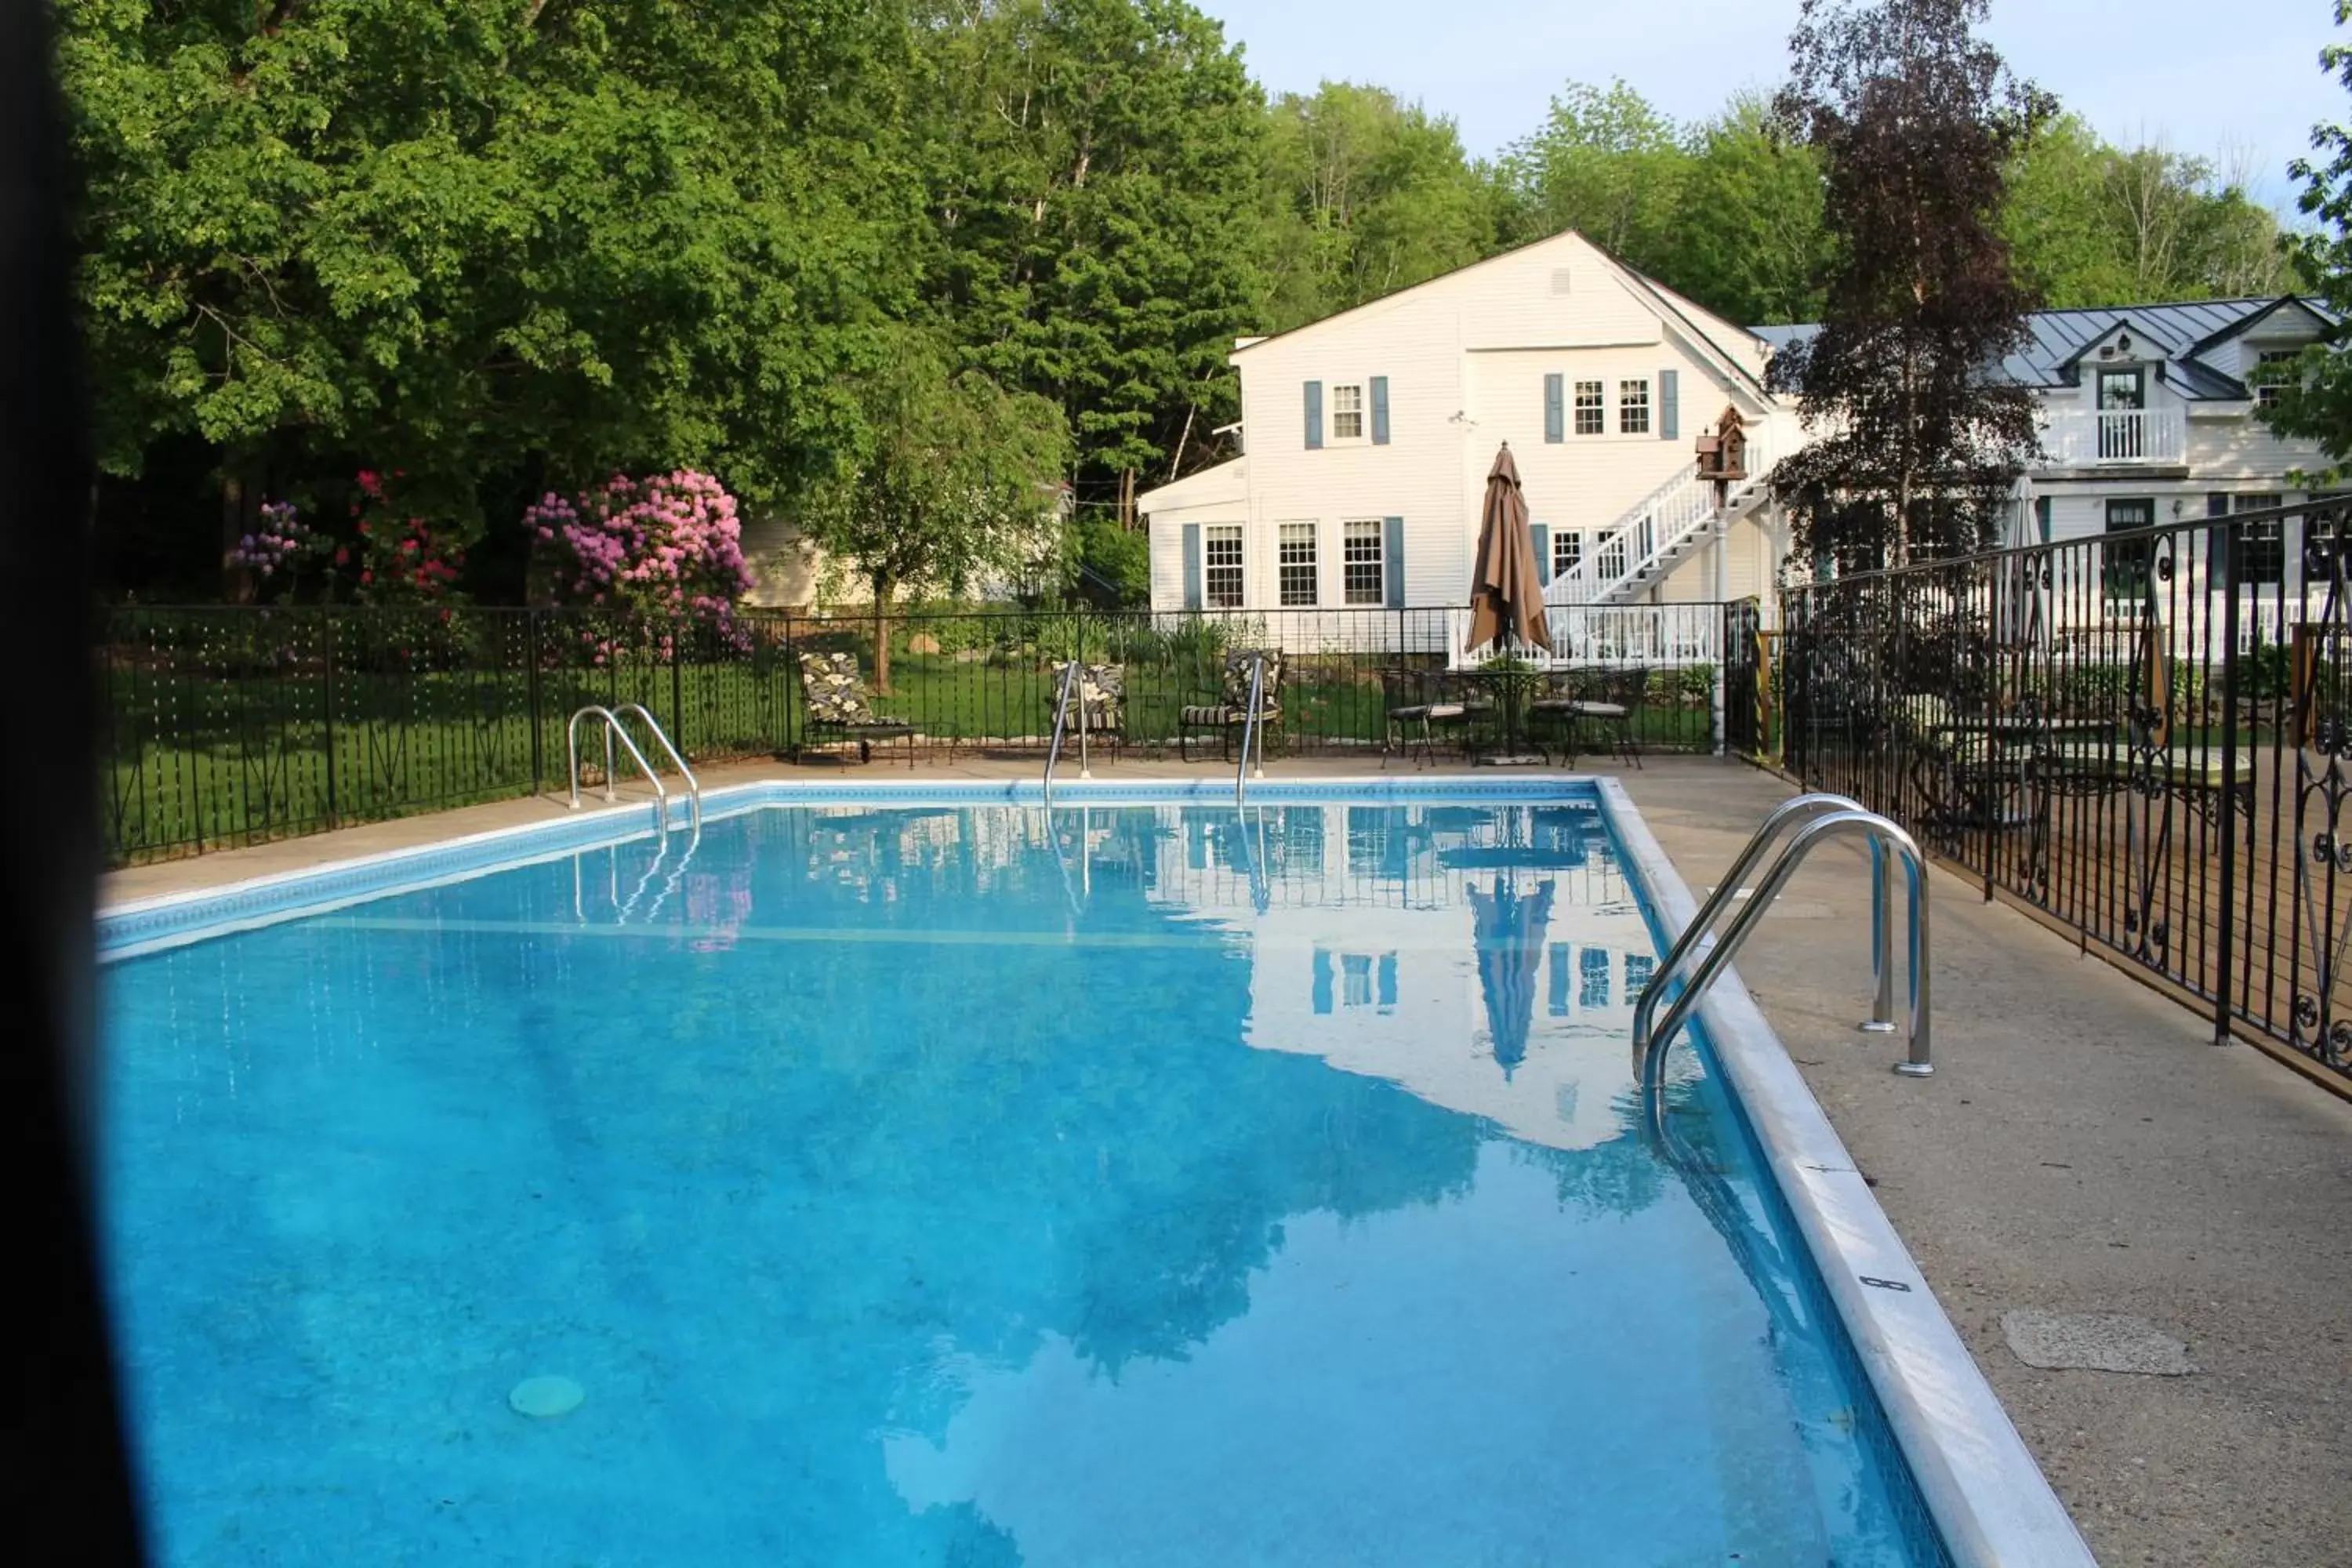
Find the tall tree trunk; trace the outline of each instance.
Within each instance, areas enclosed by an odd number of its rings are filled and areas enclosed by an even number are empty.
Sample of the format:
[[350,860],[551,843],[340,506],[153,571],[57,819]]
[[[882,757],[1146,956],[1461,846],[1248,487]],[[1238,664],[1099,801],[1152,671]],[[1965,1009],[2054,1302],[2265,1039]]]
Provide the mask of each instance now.
[[872,578],[875,629],[875,690],[877,695],[890,695],[889,656],[889,605],[896,586],[887,575],[877,574]]
[[254,530],[257,515],[260,485],[248,462],[234,459],[221,479],[221,594],[226,603],[248,603],[254,595],[255,584],[251,570],[237,563],[236,558],[243,538]]

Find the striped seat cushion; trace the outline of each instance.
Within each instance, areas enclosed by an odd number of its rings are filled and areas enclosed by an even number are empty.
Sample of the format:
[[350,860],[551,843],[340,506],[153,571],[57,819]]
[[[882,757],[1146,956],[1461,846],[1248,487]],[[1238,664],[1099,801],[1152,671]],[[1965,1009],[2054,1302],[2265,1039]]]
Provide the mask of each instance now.
[[[1184,705],[1180,709],[1180,722],[1188,727],[1211,727],[1243,723],[1246,716],[1245,708],[1223,704]],[[1261,710],[1261,721],[1279,720],[1281,710],[1278,705],[1268,704]]]

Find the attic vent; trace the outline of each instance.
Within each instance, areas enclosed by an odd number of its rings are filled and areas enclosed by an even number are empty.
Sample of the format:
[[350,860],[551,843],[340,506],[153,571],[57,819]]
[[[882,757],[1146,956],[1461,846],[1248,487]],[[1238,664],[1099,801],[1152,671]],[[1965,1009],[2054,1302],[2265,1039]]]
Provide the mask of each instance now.
[[1552,270],[1550,280],[1550,293],[1556,296],[1565,296],[1570,294],[1572,289],[1572,273],[1570,269],[1563,268]]

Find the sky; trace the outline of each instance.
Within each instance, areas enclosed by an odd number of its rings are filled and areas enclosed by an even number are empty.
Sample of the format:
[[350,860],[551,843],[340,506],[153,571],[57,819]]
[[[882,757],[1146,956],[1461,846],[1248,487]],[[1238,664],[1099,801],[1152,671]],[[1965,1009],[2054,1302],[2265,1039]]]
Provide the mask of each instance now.
[[[1249,68],[1270,91],[1309,91],[1327,78],[1381,85],[1454,120],[1472,155],[1489,156],[1543,121],[1551,95],[1570,78],[1601,84],[1618,76],[1675,118],[1704,118],[1740,87],[1771,88],[1781,76],[1798,0],[1194,0],[1243,45]],[[2261,199],[2289,209],[2296,188],[2284,171],[2288,161],[2306,151],[2313,122],[2352,119],[2344,89],[2319,69],[2316,54],[2336,35],[2330,0],[1997,0],[1986,32],[2018,72],[2054,93],[2111,141],[2134,144],[2159,140],[2177,151],[2218,158],[2235,153],[2255,160]]]

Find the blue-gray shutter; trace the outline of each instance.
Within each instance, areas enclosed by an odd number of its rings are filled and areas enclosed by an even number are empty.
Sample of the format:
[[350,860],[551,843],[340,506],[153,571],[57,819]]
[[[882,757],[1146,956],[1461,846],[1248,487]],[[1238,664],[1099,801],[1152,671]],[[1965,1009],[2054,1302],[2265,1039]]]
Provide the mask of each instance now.
[[1545,437],[1546,443],[1559,443],[1564,440],[1564,379],[1561,374],[1549,374],[1544,379]]
[[1550,530],[1548,524],[1535,523],[1530,526],[1538,582],[1547,584],[1552,579],[1553,570],[1550,542]]
[[1678,370],[1669,368],[1661,370],[1659,376],[1659,392],[1660,408],[1659,431],[1661,438],[1668,440],[1677,439],[1679,435]]
[[1183,560],[1184,607],[1188,610],[1201,610],[1203,606],[1202,526],[1197,523],[1185,523],[1181,529]]
[[1404,560],[1404,530],[1402,517],[1391,516],[1384,519],[1383,576],[1387,608],[1401,609],[1405,606]]
[[1388,444],[1390,440],[1389,382],[1386,376],[1374,376],[1370,380],[1371,434],[1370,438],[1373,444]]
[[1309,381],[1304,384],[1305,446],[1310,449],[1321,448],[1323,444],[1322,384],[1318,381]]
[[2035,499],[2035,509],[2040,542],[2045,544],[2052,542],[2053,529],[2052,498],[2045,496]]

